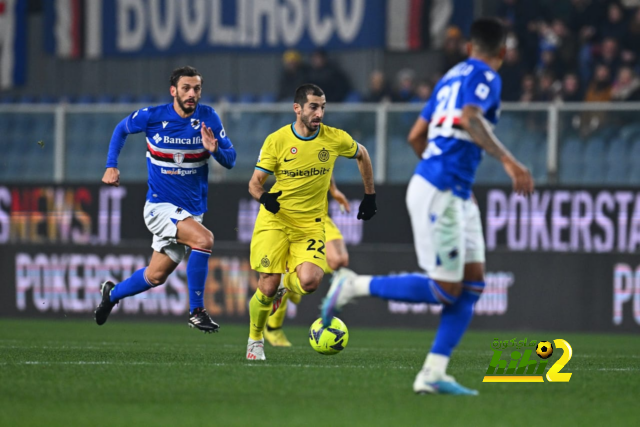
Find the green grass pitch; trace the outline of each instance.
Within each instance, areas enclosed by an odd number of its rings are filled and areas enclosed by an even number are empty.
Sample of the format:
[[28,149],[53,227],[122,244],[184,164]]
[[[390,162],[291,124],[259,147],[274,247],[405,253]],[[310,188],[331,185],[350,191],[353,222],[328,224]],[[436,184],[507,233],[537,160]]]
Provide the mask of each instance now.
[[[573,426],[638,425],[640,390],[640,339],[636,336],[553,333],[469,332],[452,359],[449,370],[463,385],[480,390],[480,397],[414,395],[411,386],[433,338],[434,331],[351,329],[348,347],[338,356],[321,356],[309,347],[306,328],[290,327],[285,330],[295,347],[287,349],[266,347],[267,363],[244,361],[248,326],[224,325],[218,335],[204,335],[188,328],[186,322],[158,323],[127,322],[116,319],[99,328],[91,321],[0,320],[0,426],[339,426],[507,426],[545,424]],[[564,339],[571,344],[574,356],[563,371],[574,373],[569,383],[481,383],[491,357],[490,343],[496,338]],[[557,350],[550,360],[555,361],[560,354]]]

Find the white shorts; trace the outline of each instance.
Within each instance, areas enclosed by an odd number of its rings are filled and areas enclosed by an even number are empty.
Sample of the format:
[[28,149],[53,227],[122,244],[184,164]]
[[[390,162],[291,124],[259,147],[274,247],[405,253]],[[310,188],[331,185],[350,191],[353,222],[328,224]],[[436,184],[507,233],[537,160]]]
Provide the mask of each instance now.
[[465,263],[485,263],[485,247],[479,210],[476,204],[471,199],[465,200],[452,194],[452,191],[441,191],[419,175],[414,175],[411,179],[407,190],[406,203],[411,219],[414,241],[419,266],[433,279],[449,282],[460,282],[463,278]]
[[178,243],[176,239],[178,222],[190,217],[202,224],[203,215],[195,216],[184,209],[169,203],[153,203],[146,201],[144,208],[144,217],[145,223],[148,228],[154,235],[152,244],[152,248],[158,252],[163,252],[170,257],[171,260],[179,264],[185,258],[188,247]]

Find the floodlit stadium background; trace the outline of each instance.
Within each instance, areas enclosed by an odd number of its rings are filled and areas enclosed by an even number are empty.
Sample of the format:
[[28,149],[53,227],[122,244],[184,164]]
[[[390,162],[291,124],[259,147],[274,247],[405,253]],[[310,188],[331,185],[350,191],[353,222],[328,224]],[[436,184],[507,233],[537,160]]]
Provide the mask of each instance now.
[[[214,105],[238,153],[236,167],[229,171],[214,164],[210,175],[209,209],[204,222],[216,237],[206,292],[206,305],[213,318],[243,340],[248,319],[247,302],[258,282],[248,263],[250,238],[258,206],[246,189],[265,136],[295,119],[291,109],[293,91],[300,82],[318,83],[326,92],[328,101],[325,123],[346,130],[369,149],[374,165],[379,213],[366,225],[330,204],[330,211],[348,243],[352,269],[365,274],[417,271],[404,195],[417,160],[405,138],[440,75],[464,57],[465,38],[474,16],[499,16],[510,28],[503,68],[503,107],[496,134],[533,173],[538,191],[530,198],[515,197],[500,163],[486,156],[478,172],[474,194],[481,208],[487,249],[487,289],[477,306],[471,331],[502,331],[502,335],[538,331],[603,333],[640,331],[640,167],[640,1],[568,0],[559,1],[489,0],[186,0],[0,0],[0,317],[16,319],[0,327],[0,341],[8,347],[10,327],[19,339],[22,320],[35,332],[43,320],[75,321],[73,328],[93,327],[92,313],[99,300],[98,285],[106,278],[121,280],[149,261],[151,236],[141,219],[146,187],[145,143],[143,135],[130,136],[120,156],[121,187],[115,188],[100,185],[112,130],[123,117],[141,107],[170,102],[168,77],[174,68],[191,64],[204,75],[202,103]],[[181,265],[164,286],[120,304],[112,317],[121,328],[131,320],[184,325],[188,310],[185,265]],[[435,330],[439,307],[372,300],[350,308],[343,318],[350,328],[394,328],[407,334]],[[290,307],[285,325],[303,334],[294,344],[304,346],[304,330],[318,315],[318,306],[327,289],[326,282],[317,293]],[[356,209],[363,192],[356,164],[343,160],[336,162],[335,178]],[[419,347],[416,369],[427,349],[427,339]],[[486,351],[493,337],[486,333]]]

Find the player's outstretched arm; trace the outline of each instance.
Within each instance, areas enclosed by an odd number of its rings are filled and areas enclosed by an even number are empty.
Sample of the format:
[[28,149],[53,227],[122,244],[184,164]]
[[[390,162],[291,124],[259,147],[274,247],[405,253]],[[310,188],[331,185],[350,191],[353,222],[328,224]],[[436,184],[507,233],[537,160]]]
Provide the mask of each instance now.
[[280,208],[280,204],[276,199],[282,194],[282,190],[277,193],[270,193],[264,190],[264,184],[269,175],[265,172],[256,168],[252,177],[249,183],[249,192],[254,199],[258,201],[271,213],[276,214]]
[[376,198],[373,175],[373,170],[371,160],[367,150],[363,145],[358,144],[358,151],[356,155],[356,159],[358,163],[358,167],[363,180],[364,188],[364,197],[359,207],[357,218],[365,221],[371,219],[377,212]]
[[130,117],[126,117],[118,124],[114,130],[109,146],[105,172],[102,179],[102,182],[108,185],[119,187],[119,179],[120,173],[117,167],[119,154],[125,143],[127,136],[129,133],[127,127],[127,121]]
[[481,108],[475,105],[465,105],[462,112],[461,125],[469,134],[474,142],[492,156],[501,161],[506,172],[512,179],[514,191],[518,194],[527,195],[532,193],[534,189],[534,182],[527,168],[519,162],[497,138],[484,116]]
[[428,136],[429,121],[425,120],[421,115],[416,121],[413,126],[407,138],[408,142],[412,147],[417,156],[421,159],[424,152],[427,146],[428,142],[427,138]]

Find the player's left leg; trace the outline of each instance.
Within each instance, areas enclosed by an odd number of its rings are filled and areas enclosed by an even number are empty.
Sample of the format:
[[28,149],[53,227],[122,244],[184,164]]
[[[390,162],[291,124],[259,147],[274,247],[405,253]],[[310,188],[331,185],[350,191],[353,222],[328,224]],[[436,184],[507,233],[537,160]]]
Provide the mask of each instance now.
[[204,295],[206,280],[209,269],[209,261],[214,242],[214,236],[208,229],[201,224],[201,217],[189,217],[177,222],[177,243],[190,247],[191,251],[187,265],[187,278],[189,295],[190,315],[188,323],[190,327],[196,328],[205,332],[216,332],[220,328],[216,323],[212,321],[204,306]]
[[327,241],[327,263],[330,269],[337,272],[340,268],[348,267],[349,263],[349,254],[343,239],[341,238]]

